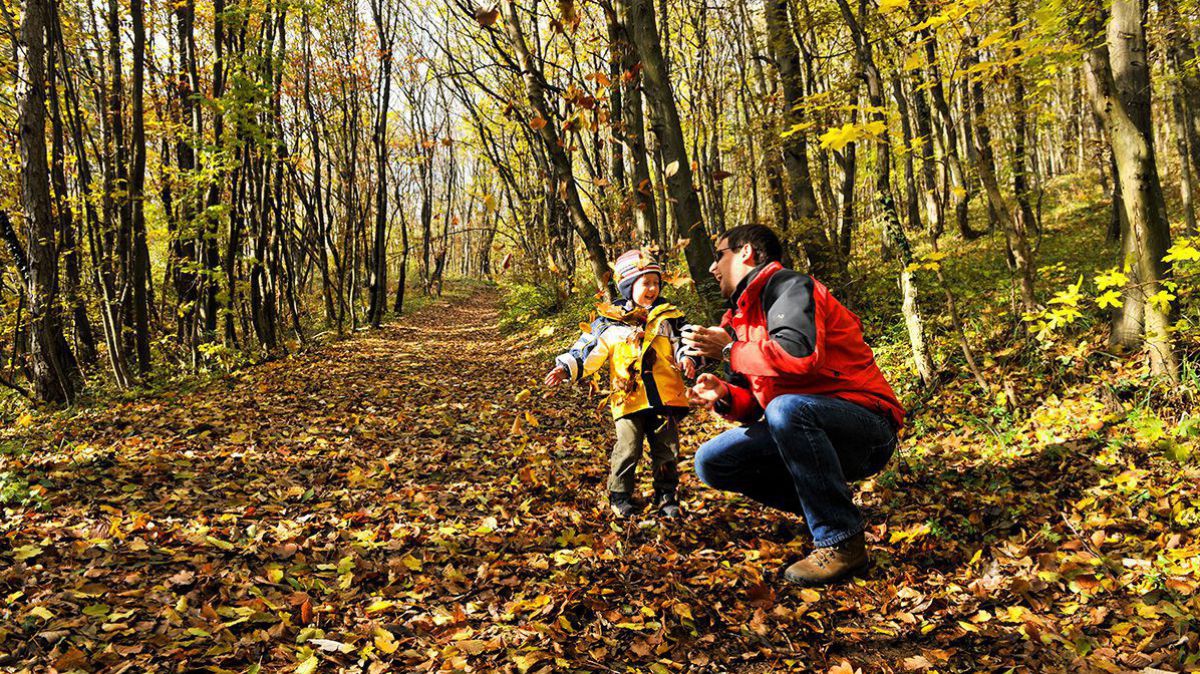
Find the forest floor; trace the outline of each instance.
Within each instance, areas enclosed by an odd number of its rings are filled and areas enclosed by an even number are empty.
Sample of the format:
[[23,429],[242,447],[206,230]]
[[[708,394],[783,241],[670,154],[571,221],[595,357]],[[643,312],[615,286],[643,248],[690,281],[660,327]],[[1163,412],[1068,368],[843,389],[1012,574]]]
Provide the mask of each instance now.
[[0,433],[0,487],[6,501],[0,537],[0,665],[6,671],[166,672],[467,671],[717,672],[826,671],[1177,671],[1197,668],[1200,546],[1192,528],[1200,524],[1200,470],[1156,451],[1105,440],[1105,419],[1064,407],[1059,432],[985,448],[936,408],[924,408],[921,438],[907,438],[887,471],[859,485],[875,566],[865,579],[815,591],[785,585],[779,570],[809,549],[801,522],[699,484],[689,468],[694,450],[724,423],[694,414],[683,426],[683,520],[612,521],[602,491],[613,427],[600,398],[580,388],[547,392],[538,385],[546,365],[521,336],[498,335],[498,291],[479,287],[464,300],[436,303],[379,330],[235,373],[199,387],[73,412],[26,418]]

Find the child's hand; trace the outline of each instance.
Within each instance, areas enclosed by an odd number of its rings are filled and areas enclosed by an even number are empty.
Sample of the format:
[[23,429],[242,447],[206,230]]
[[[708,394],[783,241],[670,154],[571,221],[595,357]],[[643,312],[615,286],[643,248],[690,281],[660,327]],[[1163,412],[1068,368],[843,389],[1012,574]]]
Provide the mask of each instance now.
[[693,358],[685,357],[679,362],[679,369],[687,379],[693,379],[696,375],[696,364]]
[[560,366],[556,366],[545,376],[544,384],[548,387],[554,387],[558,385],[567,378],[568,374],[564,368]]

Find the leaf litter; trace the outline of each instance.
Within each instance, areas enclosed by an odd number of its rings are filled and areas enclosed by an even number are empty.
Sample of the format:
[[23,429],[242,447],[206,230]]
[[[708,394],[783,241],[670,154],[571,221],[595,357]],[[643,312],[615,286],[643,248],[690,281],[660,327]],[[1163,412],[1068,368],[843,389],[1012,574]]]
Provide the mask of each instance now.
[[[482,290],[460,304],[439,303],[370,335],[243,371],[189,393],[172,392],[3,430],[0,439],[40,448],[1,457],[0,469],[23,475],[37,491],[41,502],[6,509],[0,532],[0,664],[8,671],[292,671],[669,672],[1062,670],[1107,671],[1195,669],[1200,609],[1196,469],[1135,448],[1116,448],[1086,437],[985,458],[963,429],[943,428],[913,439],[885,473],[859,486],[875,566],[866,579],[815,591],[782,585],[778,569],[809,550],[801,523],[737,497],[709,490],[684,470],[684,521],[667,524],[650,516],[620,524],[606,517],[603,488],[612,425],[592,392],[580,388],[551,397],[535,386],[543,367],[520,337],[497,337],[496,291]],[[683,463],[722,423],[695,415],[683,425]]]

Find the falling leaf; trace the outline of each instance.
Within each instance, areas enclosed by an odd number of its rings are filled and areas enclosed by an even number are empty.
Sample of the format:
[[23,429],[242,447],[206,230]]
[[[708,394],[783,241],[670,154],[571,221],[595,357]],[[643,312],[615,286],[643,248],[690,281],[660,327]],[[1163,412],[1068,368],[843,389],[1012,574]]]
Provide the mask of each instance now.
[[671,162],[665,167],[664,174],[667,179],[675,175],[678,171],[680,167],[680,162],[677,160]]
[[530,127],[535,130],[540,130],[544,128],[548,123],[546,119],[538,115],[533,118],[529,123]]
[[513,401],[515,405],[521,405],[531,397],[532,393],[529,389],[524,389],[515,396]]
[[495,7],[487,8],[480,7],[475,10],[475,19],[481,26],[488,27],[493,25],[497,21],[499,14],[499,9]]

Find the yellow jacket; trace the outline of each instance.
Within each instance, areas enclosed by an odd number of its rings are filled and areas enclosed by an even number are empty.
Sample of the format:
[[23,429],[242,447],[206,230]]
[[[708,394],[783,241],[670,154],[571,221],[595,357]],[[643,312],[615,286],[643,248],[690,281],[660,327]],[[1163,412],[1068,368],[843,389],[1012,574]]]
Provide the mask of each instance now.
[[688,409],[684,383],[676,365],[682,347],[679,342],[679,324],[684,314],[673,305],[664,302],[655,305],[648,310],[640,308],[611,312],[596,319],[570,350],[556,359],[556,363],[565,368],[573,380],[591,376],[607,362],[610,366],[610,382],[612,390],[609,400],[614,419],[651,409],[662,412],[686,413]]

